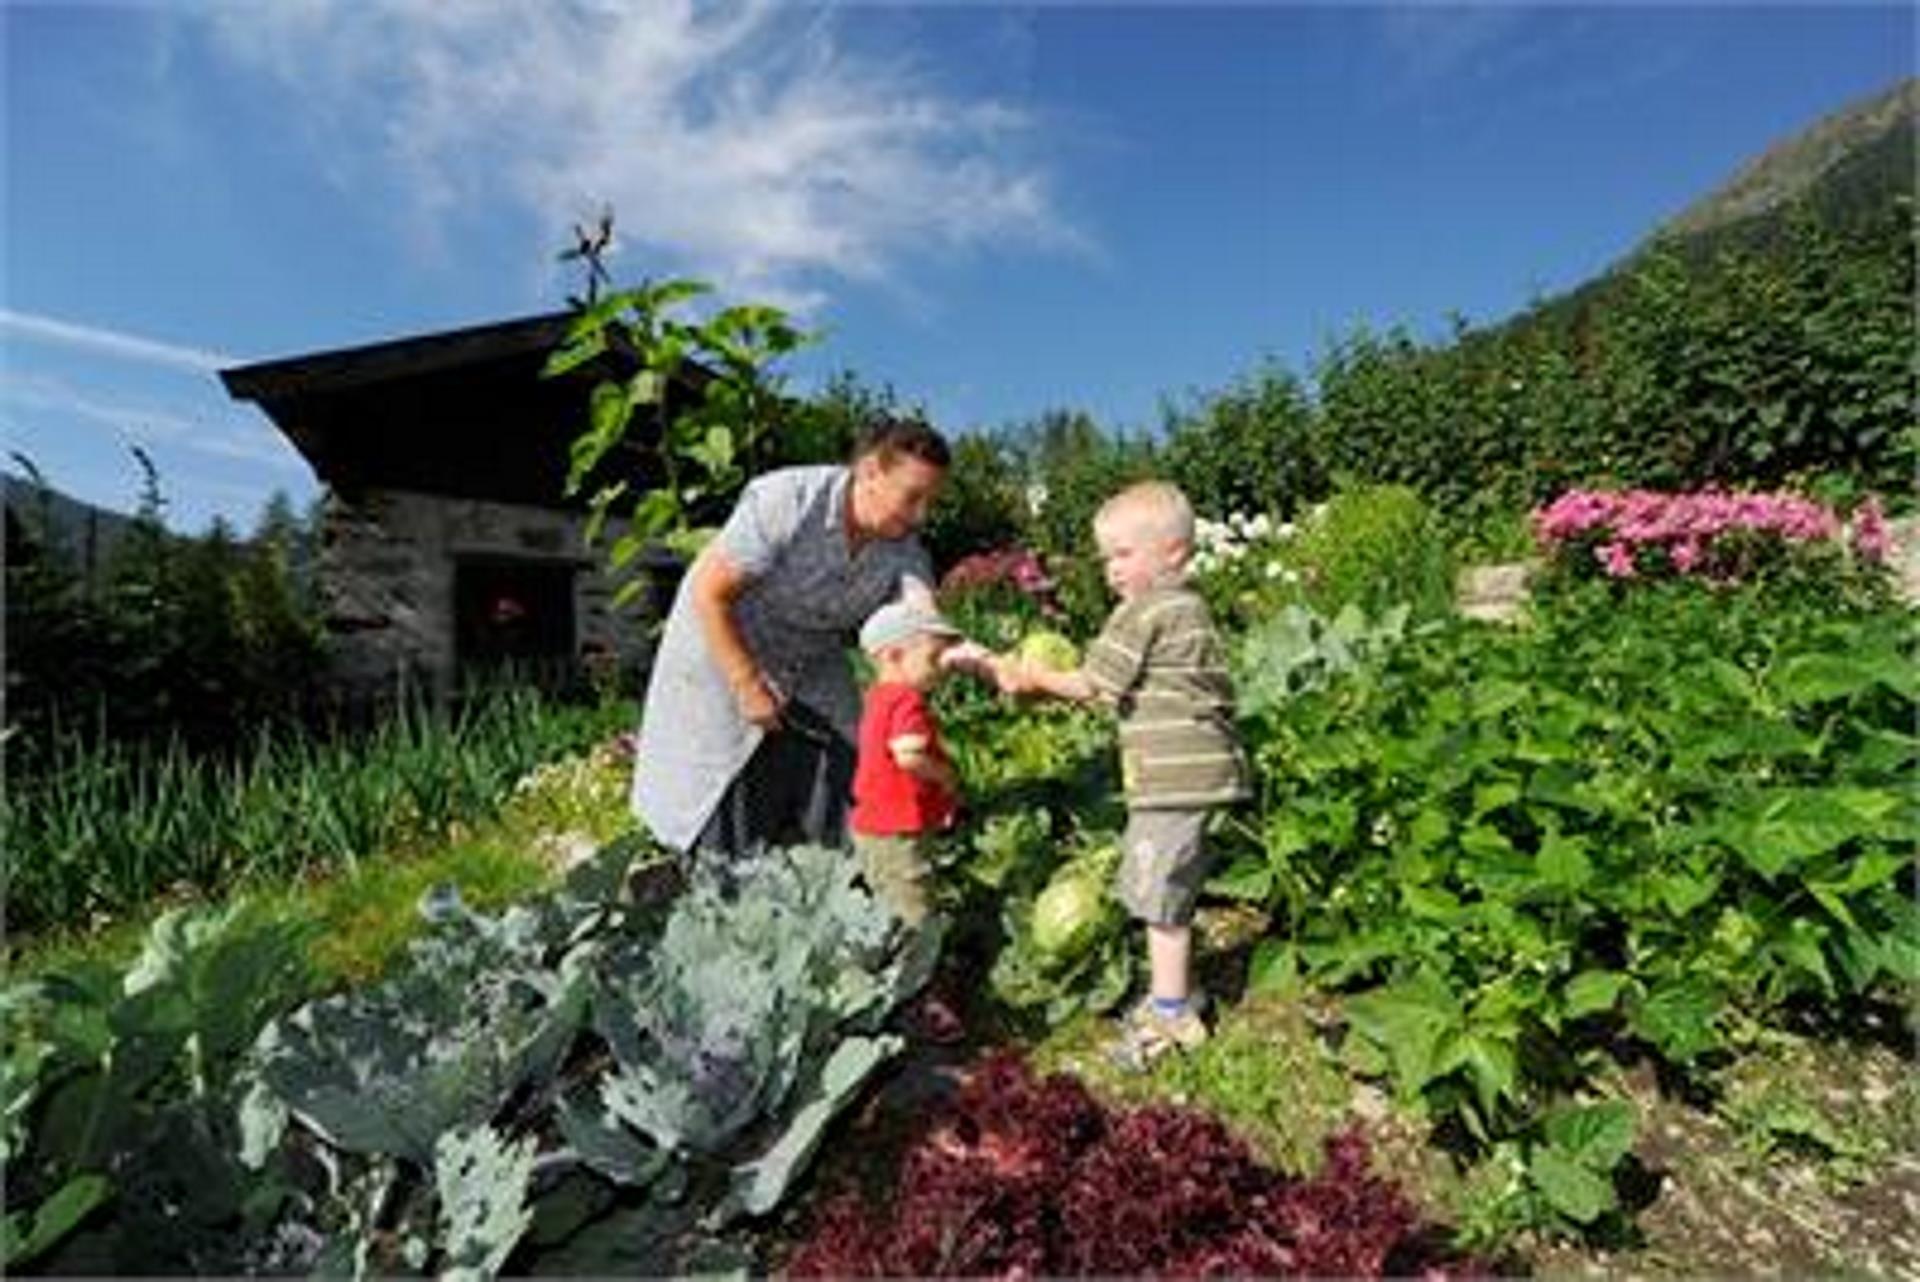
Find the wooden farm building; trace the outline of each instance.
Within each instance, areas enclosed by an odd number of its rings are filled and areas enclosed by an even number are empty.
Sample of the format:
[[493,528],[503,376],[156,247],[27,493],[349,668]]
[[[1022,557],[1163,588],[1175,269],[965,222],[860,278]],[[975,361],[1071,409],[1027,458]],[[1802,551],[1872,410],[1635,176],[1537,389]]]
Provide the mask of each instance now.
[[[542,367],[563,336],[571,315],[557,313],[262,362],[220,372],[230,396],[257,404],[310,463],[326,490],[317,571],[340,691],[370,695],[409,681],[445,695],[463,674],[509,661],[542,673],[565,673],[590,655],[636,668],[647,654],[646,631],[632,606],[617,614],[611,602],[616,583],[603,572],[604,547],[584,546],[585,501],[564,496],[571,439],[587,422],[587,398],[596,379],[625,372],[617,352],[560,378],[541,378]],[[640,486],[648,480],[641,451],[627,446],[590,479],[596,484],[619,475]]]

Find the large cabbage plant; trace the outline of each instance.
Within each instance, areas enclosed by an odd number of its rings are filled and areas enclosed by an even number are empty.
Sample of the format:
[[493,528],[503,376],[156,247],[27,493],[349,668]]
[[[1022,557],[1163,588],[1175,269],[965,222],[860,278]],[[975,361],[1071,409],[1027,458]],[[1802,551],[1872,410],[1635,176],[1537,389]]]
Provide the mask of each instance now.
[[723,1232],[737,1218],[770,1212],[812,1157],[832,1117],[902,1044],[882,1027],[888,1013],[927,977],[937,940],[906,934],[860,885],[844,852],[802,847],[773,852],[694,879],[670,909],[637,907],[609,894],[603,882],[486,918],[445,894],[428,905],[437,927],[396,975],[375,989],[311,1004],[267,1029],[258,1046],[259,1076],[245,1111],[250,1161],[308,1153],[316,1178],[307,1192],[309,1267],[358,1275],[415,1271],[486,1277],[509,1267],[571,1272],[665,1274],[752,1265]]

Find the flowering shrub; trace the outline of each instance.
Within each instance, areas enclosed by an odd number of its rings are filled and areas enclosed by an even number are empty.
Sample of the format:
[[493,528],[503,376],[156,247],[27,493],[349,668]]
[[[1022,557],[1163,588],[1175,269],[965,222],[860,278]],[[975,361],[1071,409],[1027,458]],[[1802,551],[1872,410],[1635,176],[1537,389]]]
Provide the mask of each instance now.
[[[1299,534],[1298,524],[1278,521],[1264,513],[1253,515],[1235,512],[1220,520],[1196,517],[1193,555],[1187,567],[1193,584],[1206,596],[1218,620],[1230,626],[1245,623],[1298,596],[1303,574],[1285,557],[1286,548]],[[1324,511],[1324,503],[1313,509],[1307,520],[1318,520]]]
[[907,1152],[889,1201],[878,1205],[851,1193],[828,1202],[786,1267],[788,1276],[1403,1276],[1442,1265],[1423,1244],[1413,1208],[1393,1185],[1369,1173],[1365,1141],[1352,1132],[1329,1140],[1324,1167],[1312,1179],[1294,1180],[1258,1164],[1217,1119],[1193,1110],[1158,1105],[1119,1113],[1102,1107],[1077,1080],[1060,1074],[1037,1080],[1018,1055],[1001,1051],[977,1065],[943,1116]]
[[[1298,528],[1290,522],[1276,523],[1265,513],[1252,516],[1237,512],[1218,522],[1199,516],[1195,523],[1195,548],[1190,568],[1194,574],[1201,575],[1235,566],[1266,542],[1284,542],[1294,537]],[[1286,568],[1277,561],[1268,561],[1265,566],[1270,577],[1279,577]]]
[[1845,526],[1833,510],[1811,499],[1785,492],[1736,494],[1711,489],[1689,493],[1570,491],[1531,515],[1535,536],[1543,551],[1564,569],[1584,578],[1599,575],[1618,580],[1689,575],[1725,585],[1840,553],[1860,566],[1884,566],[1892,542],[1877,499],[1868,498]]
[[1197,520],[1192,570],[1196,582],[1224,623],[1241,626],[1269,616],[1290,604],[1299,603],[1331,619],[1351,604],[1373,617],[1404,603],[1416,618],[1438,617],[1452,609],[1453,556],[1435,515],[1416,493],[1404,486],[1369,486],[1346,490],[1307,510],[1296,522],[1277,522],[1266,516],[1231,515],[1223,521]]
[[1057,585],[1035,553],[1029,549],[1015,547],[969,555],[952,566],[940,581],[939,592],[943,600],[975,594],[1015,594],[1026,604],[1037,607],[1043,615],[1058,614]]

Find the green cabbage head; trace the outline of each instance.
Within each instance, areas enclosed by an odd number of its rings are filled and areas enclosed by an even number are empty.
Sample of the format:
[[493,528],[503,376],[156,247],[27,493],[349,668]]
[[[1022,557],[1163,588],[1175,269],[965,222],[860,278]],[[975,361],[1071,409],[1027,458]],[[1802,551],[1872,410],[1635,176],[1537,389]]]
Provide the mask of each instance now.
[[1097,870],[1080,864],[1064,867],[1049,883],[1035,901],[1030,922],[1034,947],[1049,959],[1062,960],[1081,952],[1094,940],[1105,915],[1106,877]]
[[1070,671],[1077,668],[1080,662],[1079,650],[1071,640],[1058,632],[1047,630],[1037,630],[1026,635],[1020,643],[1017,652],[1017,657],[1055,671]]

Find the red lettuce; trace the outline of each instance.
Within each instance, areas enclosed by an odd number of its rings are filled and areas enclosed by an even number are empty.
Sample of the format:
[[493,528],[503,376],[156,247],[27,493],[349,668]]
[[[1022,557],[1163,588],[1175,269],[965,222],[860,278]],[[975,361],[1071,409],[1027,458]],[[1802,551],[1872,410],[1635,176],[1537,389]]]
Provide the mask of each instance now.
[[1365,1139],[1351,1131],[1329,1140],[1324,1168],[1311,1179],[1291,1179],[1254,1161],[1246,1146],[1207,1113],[1167,1106],[1110,1112],[1070,1076],[1035,1077],[1016,1053],[1000,1051],[977,1066],[946,1109],[908,1149],[890,1200],[875,1206],[849,1191],[827,1201],[786,1265],[789,1276],[1373,1276],[1458,1271],[1460,1262],[1441,1255],[1398,1187],[1370,1173]]

